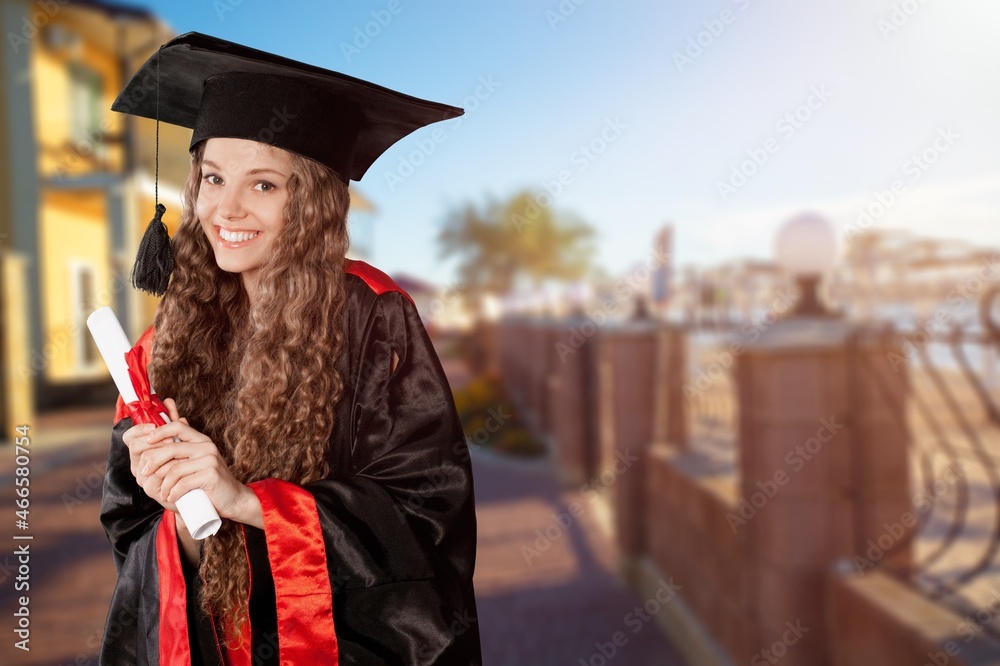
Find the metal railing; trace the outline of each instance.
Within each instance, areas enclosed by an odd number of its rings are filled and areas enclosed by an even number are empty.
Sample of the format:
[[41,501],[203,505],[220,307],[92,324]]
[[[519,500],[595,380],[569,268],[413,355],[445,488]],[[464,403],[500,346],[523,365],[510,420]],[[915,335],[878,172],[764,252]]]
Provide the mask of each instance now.
[[[943,327],[915,326],[894,331],[888,327],[877,335],[898,337],[898,352],[890,353],[889,364],[905,364],[908,381],[908,400],[904,409],[892,410],[903,417],[896,426],[907,430],[911,443],[911,481],[917,525],[911,537],[896,545],[897,549],[912,548],[910,566],[892,571],[929,597],[950,607],[976,626],[1000,638],[1000,617],[983,610],[995,607],[995,597],[1000,591],[1000,335],[990,312],[1000,290],[992,289],[983,300],[980,323],[962,322]],[[893,393],[877,369],[867,366],[861,370],[876,383],[884,397]],[[875,343],[874,336],[870,335],[860,345]]]
[[729,322],[725,326],[713,321],[711,326],[689,326],[685,329],[688,366],[683,389],[688,429],[688,449],[718,461],[732,464],[735,472],[738,458],[737,433],[739,404],[736,384],[733,376],[735,359],[728,350],[728,343],[736,329],[736,324]]

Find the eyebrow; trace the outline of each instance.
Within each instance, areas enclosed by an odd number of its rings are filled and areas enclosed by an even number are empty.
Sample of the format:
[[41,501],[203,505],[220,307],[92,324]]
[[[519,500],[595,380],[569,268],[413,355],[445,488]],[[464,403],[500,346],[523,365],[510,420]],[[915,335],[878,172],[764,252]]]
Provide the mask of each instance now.
[[[247,175],[255,175],[263,173],[272,173],[287,179],[289,176],[283,172],[270,168],[256,168],[246,171]],[[222,170],[219,166],[210,160],[203,160],[202,165],[218,170]]]

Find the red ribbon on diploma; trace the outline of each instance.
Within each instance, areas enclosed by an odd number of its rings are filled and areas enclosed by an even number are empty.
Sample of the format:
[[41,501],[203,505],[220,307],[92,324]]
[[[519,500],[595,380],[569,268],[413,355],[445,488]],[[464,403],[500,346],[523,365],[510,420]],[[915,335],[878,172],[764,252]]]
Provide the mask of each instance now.
[[125,405],[134,425],[145,424],[164,425],[166,422],[160,414],[167,414],[168,410],[162,401],[152,391],[146,367],[146,359],[142,345],[137,345],[124,354],[130,379],[138,399]]

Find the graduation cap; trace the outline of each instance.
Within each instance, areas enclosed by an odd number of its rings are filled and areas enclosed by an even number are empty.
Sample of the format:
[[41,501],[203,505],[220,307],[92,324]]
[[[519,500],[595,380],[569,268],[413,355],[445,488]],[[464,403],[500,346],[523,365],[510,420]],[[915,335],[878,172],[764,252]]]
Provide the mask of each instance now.
[[[322,163],[346,180],[360,180],[375,160],[393,144],[422,126],[463,115],[462,109],[413,97],[346,75],[192,31],[160,46],[125,86],[110,109],[193,129],[190,148],[211,137],[243,138],[272,145]],[[138,288],[161,296],[165,292],[173,263],[157,187],[156,212],[142,240],[132,274],[132,283]]]

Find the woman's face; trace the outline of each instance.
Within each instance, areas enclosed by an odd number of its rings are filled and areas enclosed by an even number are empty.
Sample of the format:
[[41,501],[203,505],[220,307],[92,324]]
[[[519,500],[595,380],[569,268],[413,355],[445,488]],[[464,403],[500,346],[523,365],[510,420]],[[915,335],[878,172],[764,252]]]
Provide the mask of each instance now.
[[231,138],[210,138],[206,142],[201,168],[202,176],[195,211],[213,248],[218,266],[224,271],[241,274],[245,287],[252,298],[255,292],[258,270],[268,260],[277,237],[284,225],[283,212],[288,196],[288,182],[291,175],[291,155],[287,151],[250,140]]

